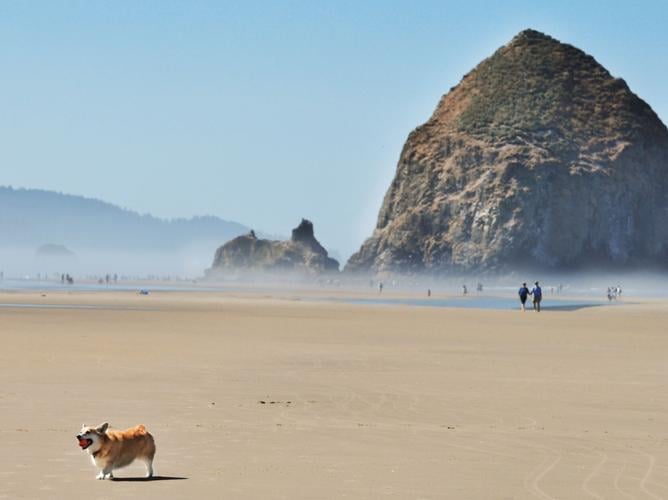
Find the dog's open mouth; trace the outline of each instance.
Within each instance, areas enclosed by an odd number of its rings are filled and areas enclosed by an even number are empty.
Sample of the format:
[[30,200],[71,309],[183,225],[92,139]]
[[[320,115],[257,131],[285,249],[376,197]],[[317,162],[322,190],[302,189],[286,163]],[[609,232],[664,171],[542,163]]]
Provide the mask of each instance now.
[[79,444],[79,445],[83,451],[84,450],[87,449],[93,442],[93,440],[84,438],[78,438]]

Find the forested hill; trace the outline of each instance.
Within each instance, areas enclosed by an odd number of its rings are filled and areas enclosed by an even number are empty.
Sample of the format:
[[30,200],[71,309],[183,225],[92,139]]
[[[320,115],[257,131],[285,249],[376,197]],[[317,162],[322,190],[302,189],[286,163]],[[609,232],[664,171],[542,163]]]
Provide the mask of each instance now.
[[0,187],[0,248],[15,247],[36,247],[45,243],[61,244],[75,251],[84,250],[123,251],[149,251],[172,252],[195,246],[210,245],[213,250],[225,241],[249,231],[244,225],[211,216],[167,220],[137,213],[99,200],[36,189],[14,189],[10,187]]

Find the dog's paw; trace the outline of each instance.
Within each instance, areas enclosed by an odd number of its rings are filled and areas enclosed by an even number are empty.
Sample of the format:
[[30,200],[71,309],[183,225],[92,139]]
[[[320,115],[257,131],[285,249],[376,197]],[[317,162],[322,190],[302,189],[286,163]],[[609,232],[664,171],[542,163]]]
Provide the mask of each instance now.
[[101,480],[105,479],[105,475],[101,472],[96,475],[96,479]]

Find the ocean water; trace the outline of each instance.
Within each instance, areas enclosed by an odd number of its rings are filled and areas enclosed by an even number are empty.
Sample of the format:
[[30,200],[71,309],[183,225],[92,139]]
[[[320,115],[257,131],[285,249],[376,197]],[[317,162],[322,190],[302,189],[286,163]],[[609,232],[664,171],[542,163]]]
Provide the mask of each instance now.
[[[513,297],[489,296],[471,296],[469,297],[435,298],[385,298],[341,299],[347,303],[383,306],[398,305],[422,307],[457,308],[463,308],[493,310],[520,310],[520,301]],[[541,310],[550,311],[574,311],[579,309],[595,307],[608,307],[623,304],[623,301],[615,301],[587,299],[562,299],[544,298],[541,304]],[[530,299],[526,303],[527,310],[532,310],[533,306]]]
[[87,292],[115,291],[122,292],[137,292],[143,289],[151,291],[232,291],[236,290],[231,287],[217,286],[219,287],[193,284],[189,282],[173,283],[139,283],[101,284],[88,282],[80,283],[75,282],[73,285],[64,284],[59,281],[50,281],[5,279],[0,282],[0,292],[30,291],[57,292],[64,291]]
[[[50,292],[72,291],[77,292],[101,292],[108,291],[138,293],[141,289],[150,292],[234,292],[247,291],[269,293],[276,293],[280,288],[268,286],[251,286],[217,285],[186,282],[174,283],[123,283],[119,284],[75,283],[71,285],[63,284],[59,281],[48,281],[12,279],[0,280],[0,291],[5,292],[27,291]],[[515,293],[515,287],[490,287],[489,294],[473,294],[466,296],[454,296],[446,298],[427,297],[399,298],[377,296],[364,298],[342,297],[320,298],[300,297],[308,301],[327,301],[369,305],[386,306],[400,305],[418,307],[460,308],[495,310],[519,310],[520,305]],[[614,306],[622,304],[626,301],[608,301],[601,290],[585,289],[568,289],[569,298],[562,298],[558,295],[551,294],[544,296],[541,308],[547,311],[572,311],[585,308]],[[103,309],[105,306],[85,305],[66,305],[50,304],[46,303],[23,304],[19,306],[12,304],[0,304],[0,308],[12,307],[74,309]],[[527,310],[532,309],[531,298],[527,302]]]

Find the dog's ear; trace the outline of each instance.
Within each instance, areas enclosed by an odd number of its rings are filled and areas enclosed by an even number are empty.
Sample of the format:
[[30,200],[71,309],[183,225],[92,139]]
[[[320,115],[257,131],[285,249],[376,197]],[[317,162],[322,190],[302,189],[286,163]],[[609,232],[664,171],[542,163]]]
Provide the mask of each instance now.
[[98,426],[96,430],[101,433],[104,433],[107,429],[109,425],[107,422],[106,422]]

